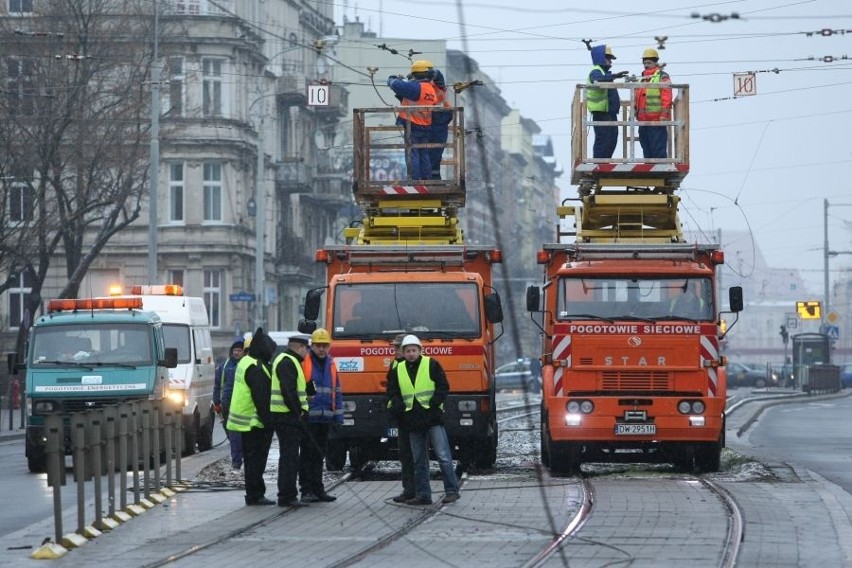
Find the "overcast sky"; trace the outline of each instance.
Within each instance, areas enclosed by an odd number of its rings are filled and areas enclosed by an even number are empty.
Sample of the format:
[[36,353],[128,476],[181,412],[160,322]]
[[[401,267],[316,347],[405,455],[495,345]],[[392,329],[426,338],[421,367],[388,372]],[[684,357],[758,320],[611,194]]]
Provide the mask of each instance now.
[[[610,45],[617,57],[613,71],[641,72],[641,52],[648,47],[658,47],[655,36],[668,36],[660,56],[674,83],[690,83],[691,109],[691,169],[682,186],[682,220],[687,231],[749,231],[770,267],[800,267],[810,290],[821,297],[823,277],[824,199],[829,201],[829,250],[852,251],[852,208],[852,59],[852,17],[852,3],[846,0],[690,2],[683,0],[584,2],[589,8],[568,7],[579,3],[562,0],[490,0],[468,1],[361,0],[339,3],[336,20],[341,24],[343,11],[350,20],[356,17],[381,36],[448,40],[448,48],[466,50],[497,83],[504,98],[553,138],[558,160],[567,169],[570,146],[570,102],[575,84],[584,82],[592,64],[582,38]],[[733,98],[734,73],[756,71],[756,96]],[[831,260],[832,279],[850,272],[852,253]],[[576,196],[567,171],[561,183],[564,198]]]

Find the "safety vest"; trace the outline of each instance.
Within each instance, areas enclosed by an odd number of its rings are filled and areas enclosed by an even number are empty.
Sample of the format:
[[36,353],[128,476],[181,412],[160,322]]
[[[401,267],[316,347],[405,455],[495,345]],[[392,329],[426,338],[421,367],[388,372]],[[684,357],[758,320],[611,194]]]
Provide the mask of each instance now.
[[[315,393],[314,397],[310,404],[309,417],[331,417],[335,415],[342,414],[342,409],[336,409],[336,394],[339,389],[339,383],[337,365],[327,356],[327,361],[329,361],[331,380],[330,387],[320,383],[314,379],[313,357],[309,353],[302,362],[302,369],[307,382],[314,382]],[[322,374],[324,370],[318,366],[316,370],[318,373]],[[327,399],[329,401],[328,405],[328,409],[325,408]]]
[[[402,107],[411,106],[432,106],[437,104],[438,98],[434,85],[429,81],[420,82],[420,97],[416,102],[408,99],[403,99],[401,103]],[[399,118],[420,126],[426,127],[431,125],[432,120],[431,115],[431,110],[427,109],[412,109],[407,111],[403,111],[399,113]]]
[[[248,386],[245,380],[245,374],[249,367],[258,363],[257,359],[249,355],[245,355],[239,360],[235,374],[234,386],[227,426],[228,431],[248,432],[253,428],[263,428],[264,426],[260,419]],[[270,376],[269,370],[265,366],[261,365],[265,373]]]
[[407,365],[402,363],[398,364],[397,368],[397,373],[399,385],[406,411],[412,411],[415,397],[421,407],[428,409],[432,397],[435,389],[435,384],[430,375],[430,357],[422,356],[414,381],[412,382],[407,370]]
[[[608,89],[594,87],[587,90],[587,107],[590,112],[609,112],[608,97]],[[597,70],[601,71],[601,73],[606,74],[606,72],[601,66],[597,65],[593,67],[592,71]],[[593,81],[591,79],[591,70],[587,79],[587,84],[593,85]]]
[[[636,106],[637,112],[637,119],[641,121],[646,121],[661,120],[668,108],[668,104],[664,105],[662,98],[662,89],[656,88],[645,88],[638,89],[636,94],[637,98]],[[643,76],[642,81],[652,83],[660,83],[662,80],[662,69],[656,68],[652,74]],[[670,103],[670,89],[666,89],[669,93],[668,98]]]
[[284,413],[290,412],[284,401],[280,380],[277,374],[277,367],[284,358],[290,359],[297,370],[297,393],[302,411],[308,411],[308,405],[305,376],[301,365],[297,359],[289,353],[283,352],[274,360],[273,367],[276,371],[272,377],[272,391],[270,409],[271,412]]

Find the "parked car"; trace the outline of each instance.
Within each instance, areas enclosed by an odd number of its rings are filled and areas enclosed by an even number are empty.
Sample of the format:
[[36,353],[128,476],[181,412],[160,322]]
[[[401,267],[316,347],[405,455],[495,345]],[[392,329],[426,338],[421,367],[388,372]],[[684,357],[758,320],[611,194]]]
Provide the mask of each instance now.
[[840,379],[842,388],[852,387],[852,363],[846,363],[841,366],[841,375]]
[[504,364],[496,369],[495,378],[497,390],[526,390],[531,393],[540,393],[542,379],[540,373],[534,373],[531,369],[532,367],[530,359],[524,359],[510,363]]
[[768,371],[766,365],[741,363],[737,362],[730,362],[726,363],[727,381],[728,386],[734,388],[743,386],[748,387],[762,388],[768,386],[777,386],[778,382],[778,374],[774,371]]

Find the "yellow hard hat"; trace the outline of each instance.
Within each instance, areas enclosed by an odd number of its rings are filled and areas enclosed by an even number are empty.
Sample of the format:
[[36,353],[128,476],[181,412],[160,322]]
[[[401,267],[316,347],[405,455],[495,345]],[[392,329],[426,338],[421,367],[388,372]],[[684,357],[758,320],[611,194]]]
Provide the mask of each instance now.
[[648,48],[646,49],[645,49],[642,55],[642,59],[651,59],[658,60],[659,56],[658,51],[652,48]]
[[612,52],[611,47],[607,46],[606,45],[605,52],[605,56],[608,56],[612,58],[613,59],[617,59],[617,58]]
[[252,336],[248,335],[250,336],[245,337],[244,341],[243,342],[243,348],[246,352],[247,351],[250,345],[252,340]]
[[426,60],[417,60],[412,63],[411,68],[411,73],[424,73],[432,69],[433,65],[430,61]]
[[318,328],[312,332],[311,338],[311,342],[314,344],[320,343],[321,344],[330,344],[331,340],[329,332],[324,328]]

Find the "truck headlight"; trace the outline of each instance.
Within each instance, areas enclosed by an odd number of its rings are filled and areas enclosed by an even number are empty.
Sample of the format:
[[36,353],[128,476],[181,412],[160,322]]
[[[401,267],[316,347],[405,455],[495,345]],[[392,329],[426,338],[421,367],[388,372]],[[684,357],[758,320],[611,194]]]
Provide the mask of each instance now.
[[167,394],[167,399],[177,406],[181,407],[186,404],[186,397],[184,391],[176,390],[170,390]]

